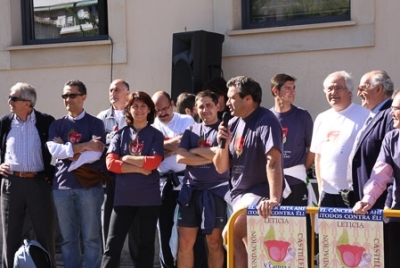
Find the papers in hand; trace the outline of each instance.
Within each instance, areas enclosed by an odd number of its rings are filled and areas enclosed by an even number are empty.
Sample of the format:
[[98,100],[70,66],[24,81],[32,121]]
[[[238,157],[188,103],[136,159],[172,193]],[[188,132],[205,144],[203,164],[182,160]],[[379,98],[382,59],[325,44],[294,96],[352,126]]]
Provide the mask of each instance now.
[[68,170],[70,172],[76,169],[82,165],[85,164],[92,163],[100,159],[102,152],[90,151],[85,151],[83,152],[82,152],[77,160],[73,161],[72,162],[69,167]]

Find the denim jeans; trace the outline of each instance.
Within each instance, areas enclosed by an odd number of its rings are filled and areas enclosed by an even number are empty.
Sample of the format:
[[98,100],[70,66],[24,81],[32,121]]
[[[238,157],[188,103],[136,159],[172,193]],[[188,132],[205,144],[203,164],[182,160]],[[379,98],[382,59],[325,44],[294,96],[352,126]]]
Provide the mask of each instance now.
[[[61,247],[63,257],[64,267],[69,268],[79,268],[83,267],[98,268],[101,264],[102,249],[101,232],[101,206],[104,198],[102,188],[96,187],[85,189],[53,190],[54,200],[59,222],[60,229],[63,239]],[[84,248],[83,263],[82,265],[82,251],[80,245],[80,232],[82,236]]]

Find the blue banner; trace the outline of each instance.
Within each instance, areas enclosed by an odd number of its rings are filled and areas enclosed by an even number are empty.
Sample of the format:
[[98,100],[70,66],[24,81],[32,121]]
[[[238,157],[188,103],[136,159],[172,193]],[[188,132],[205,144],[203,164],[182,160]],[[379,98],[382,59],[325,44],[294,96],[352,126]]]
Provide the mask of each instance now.
[[321,207],[318,213],[318,217],[321,219],[332,219],[341,220],[372,221],[383,221],[383,210],[381,209],[377,209],[368,211],[365,215],[362,215],[354,214],[351,208],[343,208],[325,207]]

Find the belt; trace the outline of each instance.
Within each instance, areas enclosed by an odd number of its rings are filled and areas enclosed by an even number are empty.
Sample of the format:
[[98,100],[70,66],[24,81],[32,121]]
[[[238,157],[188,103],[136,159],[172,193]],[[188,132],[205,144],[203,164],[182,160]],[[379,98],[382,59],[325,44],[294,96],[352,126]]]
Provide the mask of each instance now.
[[183,176],[185,175],[184,171],[175,172],[171,171],[163,173],[162,172],[158,173],[160,174],[160,178],[164,177],[168,177],[169,176],[173,173],[175,173],[176,176]]
[[37,173],[33,172],[24,172],[12,171],[10,175],[17,176],[15,177],[28,178],[34,178],[39,176],[43,173],[41,172]]
[[160,174],[160,178],[164,178],[163,177],[167,178],[167,181],[171,182],[175,187],[178,187],[180,185],[180,181],[178,177],[179,176],[184,176],[184,171],[176,172],[172,171],[168,171],[170,172]]

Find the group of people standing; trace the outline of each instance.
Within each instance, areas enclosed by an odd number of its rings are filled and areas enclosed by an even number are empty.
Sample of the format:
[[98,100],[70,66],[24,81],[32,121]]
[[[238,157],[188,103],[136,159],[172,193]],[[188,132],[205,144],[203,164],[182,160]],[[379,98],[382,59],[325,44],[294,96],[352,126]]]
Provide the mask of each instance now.
[[[352,208],[354,213],[363,214],[372,208],[381,209],[387,208],[394,209],[399,209],[396,186],[399,177],[396,171],[400,162],[396,161],[397,147],[396,129],[400,127],[398,123],[399,115],[396,109],[400,103],[400,90],[394,90],[393,82],[387,72],[380,70],[375,70],[366,73],[362,76],[358,87],[354,87],[354,82],[350,74],[345,71],[334,72],[327,76],[323,83],[324,92],[331,109],[319,114],[315,120],[312,140],[310,151],[315,153],[315,168],[319,192],[319,206],[326,207],[344,207]],[[397,267],[396,242],[400,239],[399,220],[392,217],[384,226],[384,252],[385,260],[384,267]],[[354,89],[358,90],[356,95],[361,98],[361,106],[352,102]]]
[[[276,205],[310,206],[312,187],[308,184],[306,171],[314,162],[318,184],[320,206],[353,207],[354,213],[364,213],[371,208],[398,208],[397,200],[396,179],[400,177],[397,155],[398,131],[392,129],[400,127],[400,91],[394,91],[390,77],[383,71],[371,71],[362,77],[357,93],[362,100],[362,106],[352,103],[354,85],[351,75],[343,70],[329,74],[322,84],[331,108],[317,116],[315,124],[307,111],[294,105],[296,93],[295,78],[286,74],[278,74],[271,79],[271,92],[275,102],[271,110],[261,107],[262,89],[259,83],[249,77],[241,76],[235,77],[226,82],[220,79],[205,84],[202,91],[195,95],[187,94],[178,99],[180,113],[174,111],[175,104],[166,91],[155,92],[152,96],[142,91],[130,92],[129,83],[120,79],[114,80],[109,87],[110,108],[101,112],[95,117],[86,112],[83,106],[88,95],[85,85],[79,80],[67,81],[61,96],[68,113],[58,120],[35,109],[36,91],[30,84],[18,83],[11,88],[8,100],[11,113],[0,118],[1,186],[1,210],[3,229],[3,267],[13,267],[15,253],[21,245],[24,219],[29,217],[36,239],[48,252],[55,268],[54,239],[56,214],[63,240],[61,247],[65,267],[120,267],[120,257],[126,236],[129,235],[129,250],[134,266],[140,268],[153,267],[156,231],[160,242],[160,262],[163,267],[224,267],[224,251],[222,245],[223,230],[230,213],[251,205],[258,205],[259,216],[268,217]],[[235,221],[235,267],[247,267],[247,232],[245,214]],[[385,226],[385,267],[394,267],[394,243],[400,236],[399,222],[392,220]],[[353,191],[352,200],[343,200],[342,190]],[[227,125],[220,120],[224,110],[232,117]],[[177,243],[170,243],[171,236]]]

